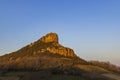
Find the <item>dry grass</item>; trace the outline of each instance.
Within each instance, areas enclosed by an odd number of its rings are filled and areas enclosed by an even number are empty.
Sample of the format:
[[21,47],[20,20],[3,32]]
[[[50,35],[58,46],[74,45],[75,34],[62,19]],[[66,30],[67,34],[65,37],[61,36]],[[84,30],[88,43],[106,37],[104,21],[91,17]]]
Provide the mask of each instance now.
[[92,71],[101,72],[103,73],[104,72],[109,72],[105,69],[97,66],[89,65],[75,65],[75,67],[79,68],[88,72],[94,72]]
[[112,73],[107,73],[102,75],[116,80],[120,80],[120,75]]
[[15,76],[7,76],[3,77],[0,77],[0,80],[19,80],[19,77]]

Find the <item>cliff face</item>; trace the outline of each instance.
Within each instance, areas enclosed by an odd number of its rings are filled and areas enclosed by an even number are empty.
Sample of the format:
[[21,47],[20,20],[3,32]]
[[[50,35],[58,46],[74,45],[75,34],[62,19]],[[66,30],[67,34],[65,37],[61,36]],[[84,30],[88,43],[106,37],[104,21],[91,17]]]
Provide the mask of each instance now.
[[48,46],[47,48],[41,50],[43,51],[47,51],[54,54],[58,54],[63,56],[72,57],[76,56],[74,53],[74,51],[72,49],[64,47],[63,46],[59,44],[58,37],[59,36],[55,33],[50,33],[46,34],[46,36],[44,36],[39,40],[42,42],[47,43],[51,43],[52,46]]
[[55,33],[49,33],[47,34],[45,35],[47,36],[43,36],[40,40],[43,42],[47,43],[51,42],[58,43],[58,35]]

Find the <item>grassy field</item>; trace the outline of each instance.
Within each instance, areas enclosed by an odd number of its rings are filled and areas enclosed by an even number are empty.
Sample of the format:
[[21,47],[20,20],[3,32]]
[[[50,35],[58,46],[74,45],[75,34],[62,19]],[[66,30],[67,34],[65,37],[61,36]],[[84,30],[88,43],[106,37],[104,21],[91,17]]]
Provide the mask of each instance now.
[[[109,77],[109,76],[111,76],[110,74],[108,77],[107,73],[105,73],[107,74],[103,76],[105,76],[110,78],[108,79],[102,76],[101,76],[97,74],[89,73],[91,74],[86,74],[86,76],[77,75],[73,75],[61,74],[51,74],[50,72],[44,71],[45,72],[41,71],[14,71],[10,72],[6,72],[6,73],[0,75],[0,80],[112,80],[116,79],[116,80],[120,80],[120,77],[117,76],[117,79],[116,78],[112,79],[110,79],[111,78],[113,77]],[[113,75],[114,78],[116,76]]]
[[83,78],[83,77],[71,75],[61,75],[63,74],[55,75],[51,74],[48,72],[49,73],[45,72],[38,72],[40,71],[36,72],[29,72],[25,71],[27,72],[22,71],[24,72],[20,71],[22,72],[18,71],[19,72],[9,72],[5,73],[0,76],[0,80],[88,80]]
[[53,75],[51,78],[51,80],[87,80],[79,76],[75,76],[67,75],[69,76],[65,75]]

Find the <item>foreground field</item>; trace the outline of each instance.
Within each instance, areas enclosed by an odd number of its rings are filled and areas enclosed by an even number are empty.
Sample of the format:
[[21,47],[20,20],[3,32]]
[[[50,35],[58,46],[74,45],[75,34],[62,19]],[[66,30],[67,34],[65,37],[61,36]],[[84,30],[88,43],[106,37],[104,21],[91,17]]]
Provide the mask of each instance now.
[[52,75],[48,73],[42,73],[41,75],[41,72],[8,72],[10,73],[5,73],[5,74],[0,76],[0,80],[74,80],[72,79],[77,80],[88,80],[86,79],[85,79],[79,76],[67,75]]
[[5,77],[0,77],[0,80],[20,80],[20,78],[16,76],[3,76]]
[[120,80],[120,77],[114,74],[107,73],[102,75],[101,73],[101,75],[93,73],[83,73],[82,75],[78,74],[79,75],[65,74],[55,74],[48,71],[9,71],[11,72],[7,72],[0,74],[0,80]]

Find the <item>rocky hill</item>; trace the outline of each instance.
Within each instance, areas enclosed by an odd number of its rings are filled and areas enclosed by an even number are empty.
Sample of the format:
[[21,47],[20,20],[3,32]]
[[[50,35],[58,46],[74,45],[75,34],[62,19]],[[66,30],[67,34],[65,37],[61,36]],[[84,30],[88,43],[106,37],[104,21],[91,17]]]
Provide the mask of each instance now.
[[88,64],[87,61],[84,60],[78,57],[77,56],[72,49],[65,47],[60,44],[59,43],[59,39],[57,34],[55,33],[49,33],[47,34],[39,39],[39,40],[24,47],[19,50],[12,53],[1,56],[0,57],[0,69],[27,69],[25,70],[30,69],[37,70],[45,68],[64,67],[67,66],[72,66],[74,64],[79,64],[77,63],[84,64]]
[[104,73],[111,73],[109,72],[116,73],[120,73],[120,68],[110,64],[101,62],[89,62],[85,60],[80,58],[76,55],[72,49],[63,46],[59,43],[59,39],[57,34],[55,33],[48,33],[35,42],[31,43],[17,51],[7,54],[0,56],[0,80],[74,80],[72,79],[79,80],[115,80],[102,75]]

